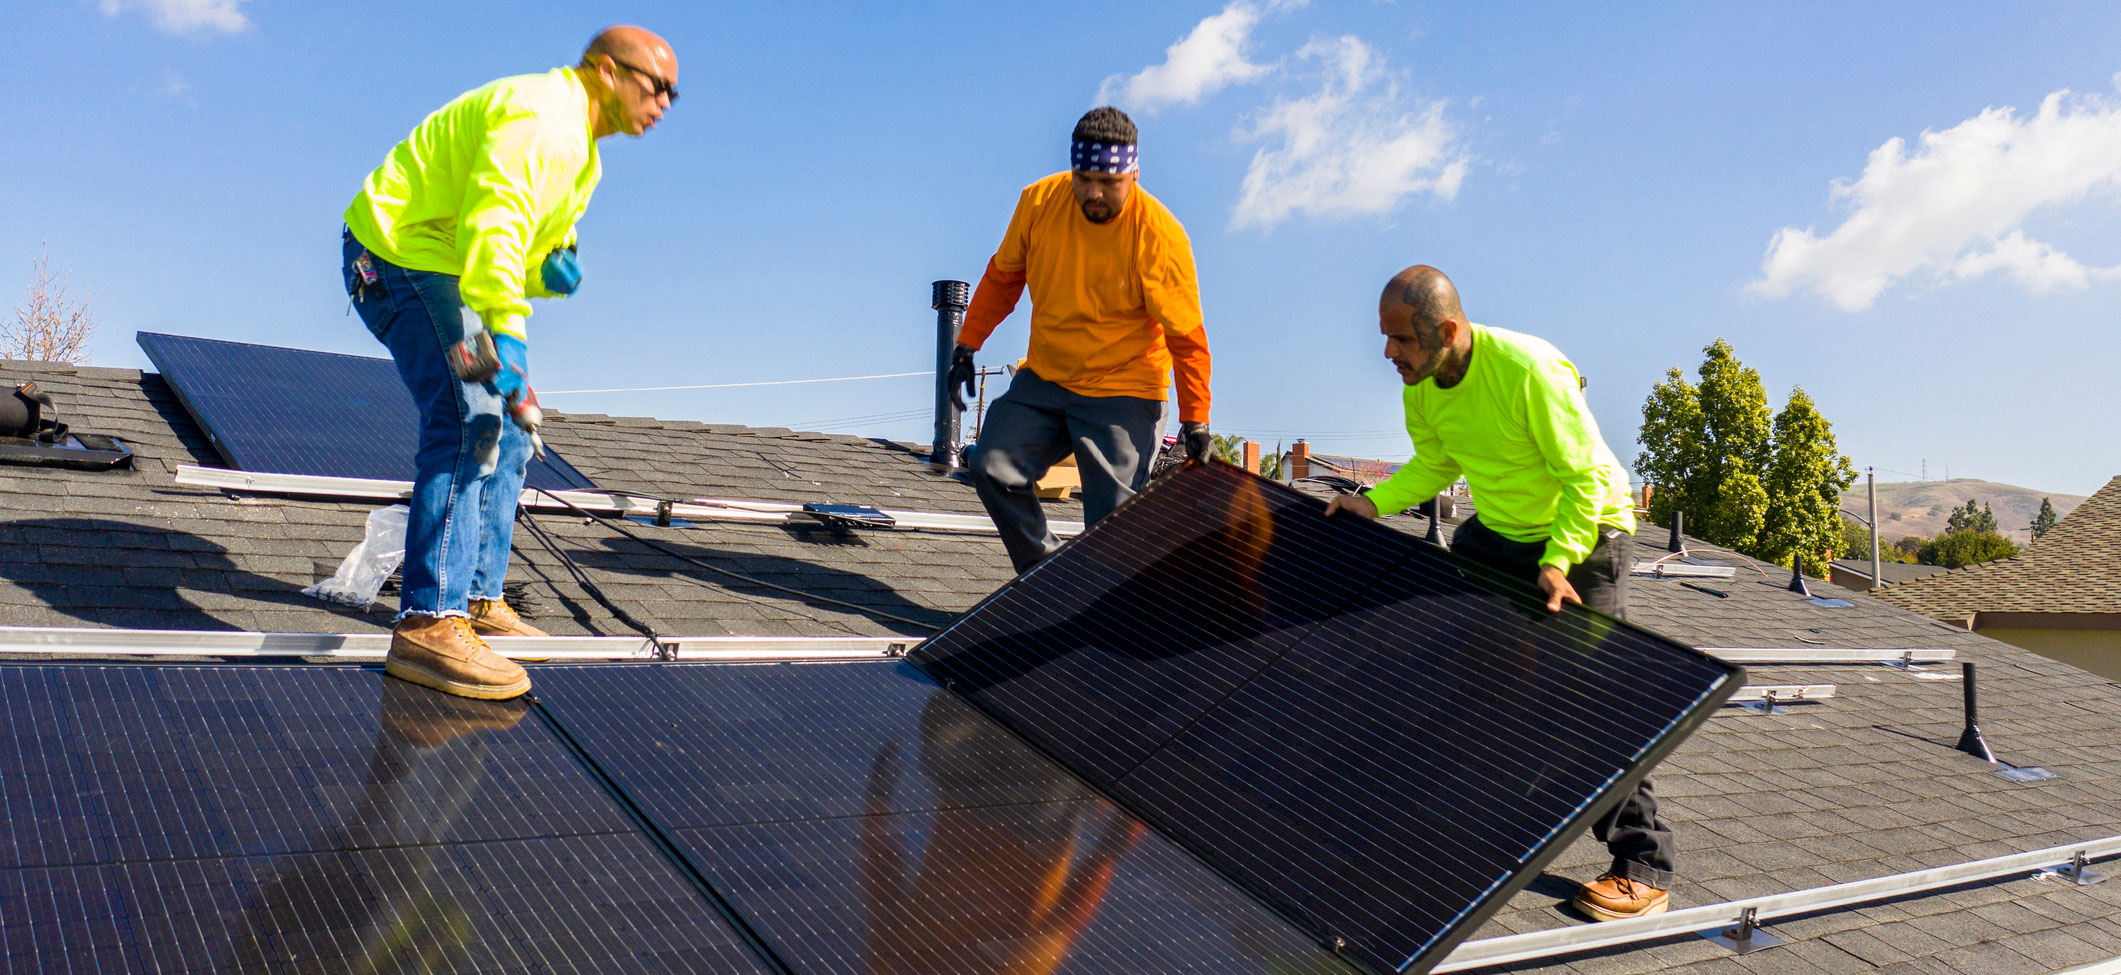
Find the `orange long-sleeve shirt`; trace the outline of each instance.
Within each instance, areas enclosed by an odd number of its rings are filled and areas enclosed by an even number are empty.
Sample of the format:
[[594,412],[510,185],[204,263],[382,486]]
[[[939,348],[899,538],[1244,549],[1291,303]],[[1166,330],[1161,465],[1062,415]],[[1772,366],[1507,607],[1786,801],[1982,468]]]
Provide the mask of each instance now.
[[1167,380],[1175,371],[1181,422],[1209,421],[1211,358],[1202,320],[1193,256],[1185,230],[1167,208],[1137,184],[1118,217],[1100,225],[1083,216],[1072,194],[1071,173],[1063,171],[1025,187],[1004,237],[979,284],[957,341],[976,350],[1014,309],[1028,283],[1033,304],[1027,367],[1042,378],[1082,395],[1164,399]]

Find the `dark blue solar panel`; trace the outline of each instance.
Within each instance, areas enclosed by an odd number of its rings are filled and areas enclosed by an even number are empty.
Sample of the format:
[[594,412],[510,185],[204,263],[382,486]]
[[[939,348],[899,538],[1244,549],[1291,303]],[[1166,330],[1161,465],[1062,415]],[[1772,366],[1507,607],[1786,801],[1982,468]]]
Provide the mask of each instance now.
[[914,652],[913,661],[1060,760],[1141,818],[1347,956],[1379,970],[1427,970],[1737,687],[1739,670],[1648,632],[1576,607],[1550,618],[1530,588],[1469,565],[1415,538],[1354,517],[1324,519],[1321,503],[1223,464],[1185,469],[1143,494]]
[[[391,360],[144,332],[137,341],[231,468],[260,472],[405,481],[413,478],[418,413]],[[525,484],[549,490],[587,489],[596,486],[548,446],[545,457],[531,459]]]
[[900,662],[768,665],[684,664],[539,668],[541,701],[590,757],[635,801],[783,961],[803,975],[937,975],[961,972],[1126,973],[1331,973],[1351,970],[1289,924],[966,703]]
[[347,667],[0,666],[0,971],[597,971],[764,972],[745,940],[524,702],[472,702]]

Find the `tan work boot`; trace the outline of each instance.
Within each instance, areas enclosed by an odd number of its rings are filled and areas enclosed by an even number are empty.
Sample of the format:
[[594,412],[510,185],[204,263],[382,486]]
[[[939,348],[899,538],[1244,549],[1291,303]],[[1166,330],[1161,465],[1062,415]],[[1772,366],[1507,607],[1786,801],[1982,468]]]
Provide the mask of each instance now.
[[519,696],[528,690],[532,681],[521,666],[495,653],[474,630],[470,621],[463,617],[441,617],[410,615],[394,627],[391,645],[385,660],[386,674],[453,695],[484,700],[501,700]]
[[1648,916],[1665,913],[1669,906],[1669,893],[1617,873],[1609,873],[1583,886],[1572,902],[1578,910],[1595,921],[1609,921]]
[[549,634],[524,622],[516,612],[502,600],[482,600],[474,599],[469,602],[470,619],[474,630],[482,636],[512,636],[543,637]]

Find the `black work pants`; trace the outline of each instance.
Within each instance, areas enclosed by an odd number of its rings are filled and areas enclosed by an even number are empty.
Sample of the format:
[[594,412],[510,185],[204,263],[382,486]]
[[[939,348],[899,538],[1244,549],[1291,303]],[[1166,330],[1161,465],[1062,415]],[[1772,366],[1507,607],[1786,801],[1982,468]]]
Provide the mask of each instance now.
[[1016,570],[1024,573],[1058,548],[1060,541],[1050,530],[1035,485],[1057,462],[1073,453],[1080,476],[1085,525],[1093,524],[1145,487],[1159,446],[1165,408],[1164,401],[1122,396],[1094,397],[1076,393],[1043,379],[1028,369],[1018,369],[1007,392],[990,406],[970,463],[970,478],[981,501],[992,518]]
[[[1657,818],[1657,805],[1650,781],[1646,778],[1613,811],[1592,825],[1595,837],[1607,845],[1614,858],[1612,870],[1635,881],[1668,890],[1674,883],[1676,848],[1670,828]],[[1568,580],[1586,606],[1622,619],[1626,618],[1627,584],[1633,561],[1633,534],[1610,526],[1601,526],[1598,542],[1586,560],[1570,568]],[[1452,539],[1451,552],[1536,584],[1545,540],[1521,542],[1508,539],[1480,523],[1477,516],[1460,526]]]

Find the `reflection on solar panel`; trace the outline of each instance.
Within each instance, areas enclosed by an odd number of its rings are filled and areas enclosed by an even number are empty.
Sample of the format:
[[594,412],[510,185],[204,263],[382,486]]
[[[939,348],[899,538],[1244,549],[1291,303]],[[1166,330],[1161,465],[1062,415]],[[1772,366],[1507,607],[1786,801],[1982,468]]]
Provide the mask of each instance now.
[[521,703],[467,702],[351,668],[9,666],[0,669],[0,837],[0,968],[9,971],[765,971],[740,936],[719,919],[703,896]]
[[1066,973],[1314,973],[1350,971],[1298,931],[973,708],[899,662],[769,665],[673,664],[540,668],[541,702],[795,972],[860,975],[1011,971]]
[[1581,608],[1548,618],[1535,593],[1391,529],[1352,517],[1326,520],[1317,501],[1224,464],[1185,469],[1137,498],[916,651],[912,661],[1016,730],[1157,829],[1348,957],[1375,969],[1426,971],[1738,687],[1738,668]]
[[[391,360],[144,332],[138,342],[231,468],[258,472],[400,480],[412,479],[417,436],[418,413]],[[531,459],[526,484],[550,490],[593,489],[594,484],[548,447],[546,457]]]

